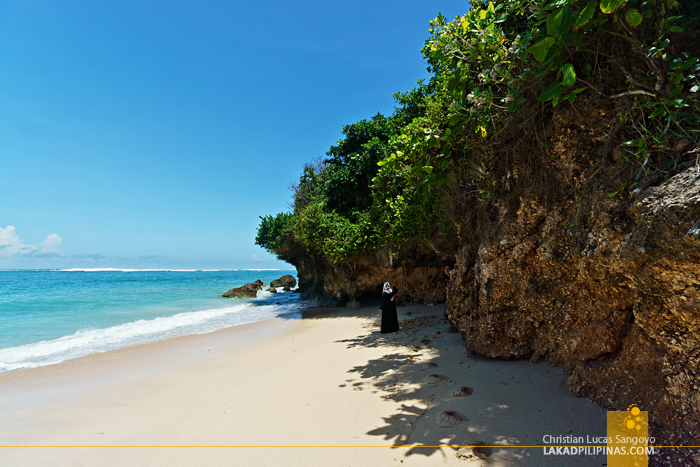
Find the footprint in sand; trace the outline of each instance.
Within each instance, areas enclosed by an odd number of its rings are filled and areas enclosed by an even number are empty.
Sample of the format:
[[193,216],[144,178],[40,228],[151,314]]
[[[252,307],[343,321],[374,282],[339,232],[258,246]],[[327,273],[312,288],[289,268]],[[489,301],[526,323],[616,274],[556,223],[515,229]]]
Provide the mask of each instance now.
[[453,397],[462,397],[469,396],[473,394],[473,388],[469,387],[461,387],[460,391],[456,393],[453,393]]
[[461,423],[462,419],[460,415],[453,411],[443,411],[437,415],[435,421],[437,425],[444,428],[453,427]]
[[456,454],[457,457],[461,459],[469,459],[478,458],[484,460],[488,459],[492,453],[492,447],[488,445],[482,441],[476,441],[473,447],[466,447],[459,450]]
[[446,377],[439,375],[436,374],[432,374],[424,378],[424,382],[427,384],[436,384],[446,379]]

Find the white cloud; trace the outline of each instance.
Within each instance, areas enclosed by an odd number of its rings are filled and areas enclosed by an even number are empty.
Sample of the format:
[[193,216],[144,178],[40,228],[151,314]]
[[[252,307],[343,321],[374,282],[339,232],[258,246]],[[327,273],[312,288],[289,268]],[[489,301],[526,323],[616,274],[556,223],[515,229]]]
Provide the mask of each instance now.
[[251,261],[255,262],[256,261],[263,261],[259,258],[258,258],[257,254],[252,254]]
[[50,234],[40,245],[43,253],[63,253],[62,247],[62,243],[63,239],[59,235],[55,234]]
[[5,228],[0,227],[0,258],[7,258],[15,256],[25,255],[36,251],[36,246],[23,244],[16,232],[15,226],[8,226]]

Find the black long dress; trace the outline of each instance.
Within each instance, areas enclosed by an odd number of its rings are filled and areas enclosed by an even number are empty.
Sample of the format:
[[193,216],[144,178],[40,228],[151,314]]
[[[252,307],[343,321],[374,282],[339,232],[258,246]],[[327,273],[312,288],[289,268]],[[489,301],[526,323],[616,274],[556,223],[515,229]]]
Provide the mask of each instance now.
[[398,292],[395,288],[391,293],[383,292],[382,297],[383,302],[380,308],[382,310],[381,333],[391,333],[399,330],[397,311],[395,302],[390,299]]

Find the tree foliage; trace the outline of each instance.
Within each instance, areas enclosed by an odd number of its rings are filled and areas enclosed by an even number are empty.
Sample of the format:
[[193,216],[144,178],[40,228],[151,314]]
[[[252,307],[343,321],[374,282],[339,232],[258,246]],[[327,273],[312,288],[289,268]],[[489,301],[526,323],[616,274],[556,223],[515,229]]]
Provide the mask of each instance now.
[[650,174],[680,160],[667,156],[681,143],[698,146],[700,69],[697,33],[684,33],[684,27],[697,23],[699,7],[670,0],[503,0],[496,2],[474,1],[466,14],[449,21],[442,14],[430,22],[430,35],[422,50],[433,76],[428,83],[419,82],[415,89],[394,94],[397,106],[392,116],[379,115],[342,127],[343,139],[329,149],[325,158],[307,165],[294,191],[294,213],[263,217],[255,243],[275,252],[286,242],[295,242],[334,261],[431,233],[445,226],[444,194],[446,185],[456,183],[482,204],[492,199],[494,183],[486,150],[514,136],[530,117],[526,111],[539,103],[575,106],[580,97],[617,104],[618,118],[625,126],[627,157],[622,161],[640,166],[637,179],[626,188],[642,187]]

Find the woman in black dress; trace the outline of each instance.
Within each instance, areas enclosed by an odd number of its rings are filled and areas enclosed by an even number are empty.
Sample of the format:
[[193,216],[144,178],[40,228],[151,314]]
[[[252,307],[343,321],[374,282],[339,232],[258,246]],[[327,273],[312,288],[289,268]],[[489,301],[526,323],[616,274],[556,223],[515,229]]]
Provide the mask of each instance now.
[[394,299],[394,297],[397,292],[396,286],[392,289],[388,281],[384,285],[382,295],[382,304],[380,308],[382,312],[381,329],[381,333],[390,333],[398,331],[399,329],[396,305]]

